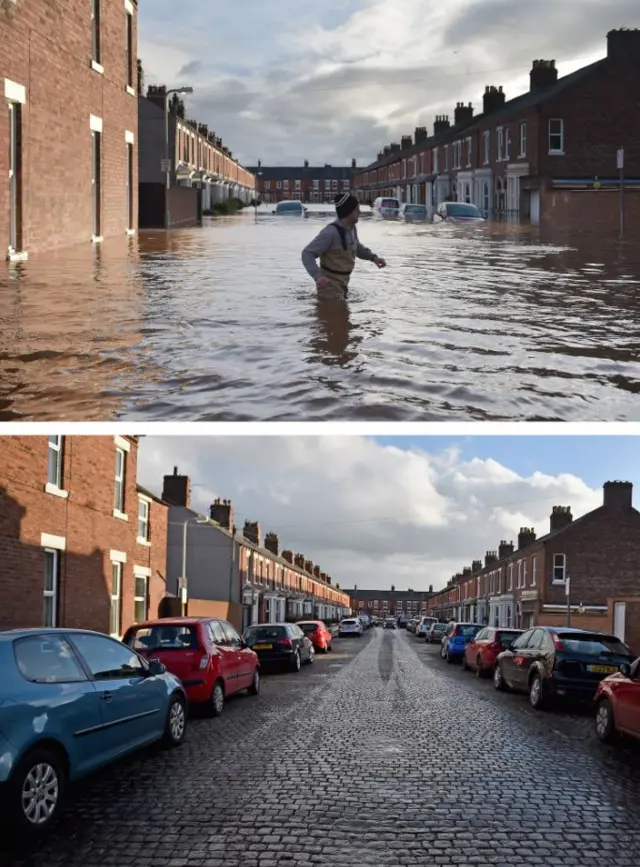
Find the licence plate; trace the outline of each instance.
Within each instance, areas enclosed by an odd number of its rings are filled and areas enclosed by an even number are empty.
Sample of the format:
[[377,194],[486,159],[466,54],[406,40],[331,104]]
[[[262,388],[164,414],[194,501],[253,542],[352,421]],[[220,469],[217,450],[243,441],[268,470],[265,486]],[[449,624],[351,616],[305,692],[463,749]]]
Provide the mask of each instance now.
[[617,672],[618,668],[613,666],[599,665],[588,665],[587,668],[588,671],[596,673],[604,673],[608,674]]
[[262,650],[273,649],[273,645],[271,644],[255,644],[253,647],[254,650]]

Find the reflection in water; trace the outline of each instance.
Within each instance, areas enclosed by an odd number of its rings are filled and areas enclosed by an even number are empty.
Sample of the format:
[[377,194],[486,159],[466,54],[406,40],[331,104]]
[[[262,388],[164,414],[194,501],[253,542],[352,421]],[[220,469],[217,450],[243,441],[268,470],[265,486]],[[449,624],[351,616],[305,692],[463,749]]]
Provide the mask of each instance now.
[[402,224],[365,218],[360,227],[361,239],[389,261],[385,271],[359,266],[352,280],[347,304],[320,297],[299,262],[301,249],[333,213],[328,209],[305,220],[278,220],[264,210],[256,224],[253,213],[207,222],[203,228],[150,232],[137,239],[71,248],[23,264],[0,266],[0,419],[263,420],[384,419],[393,420],[483,420],[487,419],[640,420],[640,244],[618,240],[615,227],[608,238],[586,227],[579,236],[507,222],[467,227]]

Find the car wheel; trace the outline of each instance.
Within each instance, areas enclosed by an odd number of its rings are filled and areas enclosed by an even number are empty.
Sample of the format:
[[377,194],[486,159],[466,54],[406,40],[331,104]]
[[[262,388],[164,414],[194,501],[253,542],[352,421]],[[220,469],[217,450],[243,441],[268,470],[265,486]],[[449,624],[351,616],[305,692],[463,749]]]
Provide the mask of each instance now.
[[598,704],[596,709],[595,724],[595,729],[596,735],[601,742],[606,743],[611,743],[615,738],[616,733],[614,717],[612,705],[608,699],[602,699]]
[[21,834],[39,834],[48,830],[57,819],[62,805],[66,779],[62,761],[54,750],[36,748],[20,761],[11,779],[9,790],[9,807],[16,824],[16,830]]
[[501,669],[499,664],[497,664],[494,670],[493,677],[493,684],[496,690],[501,691],[506,691],[507,687],[502,674]]
[[183,742],[186,731],[186,705],[183,699],[179,695],[174,695],[171,700],[167,714],[163,739],[164,745],[170,748],[178,746]]
[[221,681],[216,681],[213,688],[209,706],[210,716],[217,717],[221,715],[224,709],[225,697],[223,685]]
[[536,709],[541,709],[545,704],[545,698],[542,678],[539,674],[535,674],[532,679],[529,686],[529,700],[532,707]]
[[440,654],[442,659],[445,659],[447,655],[446,649],[444,645],[441,645],[441,647]]
[[478,656],[476,660],[476,664],[475,673],[477,678],[484,678],[485,674],[482,664],[480,656]]
[[307,665],[312,665],[315,661],[315,650],[312,646],[309,650],[309,655],[307,661]]
[[292,670],[297,672],[300,671],[301,665],[301,658],[299,650],[296,650],[292,662]]
[[257,667],[254,670],[251,686],[248,687],[248,694],[255,696],[259,695],[261,682],[260,673]]

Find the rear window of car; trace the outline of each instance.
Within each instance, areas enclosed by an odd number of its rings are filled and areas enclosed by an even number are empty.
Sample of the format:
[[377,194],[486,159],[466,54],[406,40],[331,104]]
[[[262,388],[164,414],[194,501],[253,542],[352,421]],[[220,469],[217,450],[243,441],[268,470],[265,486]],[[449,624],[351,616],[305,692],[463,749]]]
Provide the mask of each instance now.
[[303,207],[301,203],[294,202],[290,203],[281,203],[277,205],[276,211],[277,213],[288,212],[297,212],[302,211]]
[[318,625],[314,623],[303,623],[298,625],[304,634],[310,634],[316,631]]
[[475,205],[463,203],[455,203],[446,205],[447,213],[453,216],[476,217],[480,217],[481,215],[479,210]]
[[266,626],[250,627],[245,631],[245,639],[257,640],[260,641],[271,639],[287,638],[287,634],[286,627],[282,626],[276,626],[264,625]]
[[437,623],[432,625],[432,627],[431,627],[433,631],[444,631],[448,628],[446,624],[444,624]]
[[426,209],[424,206],[414,205],[410,205],[405,208],[405,213],[420,215],[426,215]]
[[135,650],[143,653],[153,651],[184,651],[197,649],[199,645],[197,627],[193,625],[178,625],[165,624],[145,627],[135,628],[128,632],[124,642]]
[[341,622],[345,625],[356,625],[356,620],[352,619],[346,619]]
[[521,633],[520,631],[511,631],[501,630],[497,632],[496,638],[499,643],[504,647],[507,645],[512,643]]
[[479,625],[472,625],[458,624],[454,630],[456,635],[461,635],[466,638],[475,636],[480,630],[483,627]]
[[603,636],[595,634],[558,633],[558,637],[562,643],[567,652],[592,656],[597,657],[604,655],[616,655],[632,658],[628,648],[617,638],[613,636]]
[[386,208],[399,209],[399,204],[398,200],[394,199],[383,199],[381,202],[381,207]]

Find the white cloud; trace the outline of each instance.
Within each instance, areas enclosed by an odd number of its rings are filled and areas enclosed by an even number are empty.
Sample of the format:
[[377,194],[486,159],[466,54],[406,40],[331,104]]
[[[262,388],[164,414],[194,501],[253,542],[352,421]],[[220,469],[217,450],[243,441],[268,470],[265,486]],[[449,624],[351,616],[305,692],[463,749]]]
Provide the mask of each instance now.
[[[531,59],[541,56],[556,59],[564,75],[604,54],[606,31],[638,22],[637,0],[620,0],[615,4],[603,4],[598,0],[451,0],[344,0],[278,0],[237,0],[231,10],[196,0],[155,0],[140,5],[140,51],[148,83],[190,84],[197,90],[188,102],[188,115],[210,125],[244,164],[255,164],[260,157],[265,164],[301,165],[305,158],[316,164],[349,164],[353,156],[362,164],[371,161],[382,146],[425,123],[431,130],[436,113],[452,113],[456,101],[473,102],[478,109],[485,84],[503,84],[510,98],[526,90]],[[176,81],[184,67],[190,68],[189,81]],[[241,97],[233,95],[238,86],[245,91]]]
[[540,536],[547,532],[552,505],[571,505],[575,517],[600,505],[602,494],[574,475],[551,476],[537,471],[524,478],[493,459],[463,460],[456,448],[437,453],[403,449],[360,437],[338,438],[329,436],[316,438],[296,437],[146,437],[141,443],[139,481],[160,494],[164,474],[171,473],[175,465],[193,481],[193,506],[205,513],[216,495],[233,500],[236,524],[241,528],[245,520],[259,521],[263,532],[276,531],[283,547],[302,552],[343,586],[427,589],[428,585],[443,586],[451,575],[498,546],[501,539],[516,541],[520,526],[534,527]]

